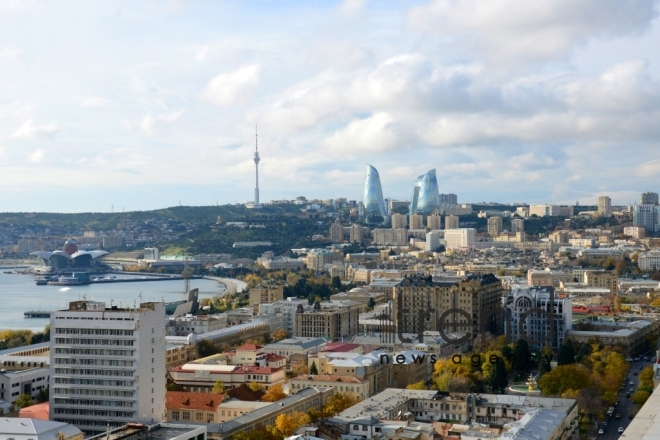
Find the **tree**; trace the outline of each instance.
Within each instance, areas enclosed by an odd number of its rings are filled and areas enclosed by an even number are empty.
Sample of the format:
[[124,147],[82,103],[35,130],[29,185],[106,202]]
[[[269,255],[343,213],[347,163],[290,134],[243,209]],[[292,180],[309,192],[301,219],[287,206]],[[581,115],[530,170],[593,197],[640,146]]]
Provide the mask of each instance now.
[[640,388],[649,388],[653,389],[653,383],[654,371],[652,366],[648,366],[639,374]]
[[359,398],[357,398],[353,393],[349,392],[347,393],[338,393],[333,396],[329,397],[323,409],[323,414],[328,417],[335,415],[354,405],[359,402]]
[[282,399],[286,397],[286,395],[283,390],[282,384],[275,384],[270,387],[261,399],[262,401],[267,402],[275,402]]
[[310,374],[310,368],[303,362],[297,362],[297,363],[291,365],[291,371],[297,376]]
[[493,392],[499,393],[503,393],[508,385],[508,382],[506,368],[503,357],[499,357],[495,365],[495,370],[490,382],[491,387],[493,390]]
[[551,371],[551,367],[547,360],[545,356],[541,355],[540,357],[539,355],[538,367],[539,373],[539,377],[541,377],[545,374]]
[[271,340],[274,342],[282,340],[288,338],[289,336],[285,329],[281,328],[279,328],[274,330],[271,336]]
[[649,398],[651,393],[648,390],[644,389],[638,389],[631,397],[631,401],[636,404],[640,409],[648,399]]
[[539,379],[538,383],[539,387],[542,391],[543,395],[548,396],[560,396],[568,391],[572,391],[576,392],[584,388],[591,387],[593,383],[590,370],[583,365],[577,364],[570,364],[568,365],[562,365],[547,373]]
[[49,400],[49,388],[46,388],[39,391],[36,397],[36,403],[41,403],[48,402]]
[[568,339],[566,339],[559,349],[558,357],[557,362],[558,366],[566,365],[571,364],[575,362],[575,355],[574,348],[572,342]]
[[287,275],[286,280],[288,286],[295,287],[299,280],[298,276],[293,272],[291,272]]
[[199,358],[202,358],[214,355],[220,353],[220,351],[211,341],[207,340],[202,340],[197,343],[197,351]]
[[333,276],[331,282],[331,287],[337,290],[340,290],[342,287],[341,281],[339,277],[337,276]]
[[212,393],[216,394],[220,394],[225,393],[226,389],[225,383],[222,380],[218,379],[214,384],[212,391]]
[[309,370],[309,373],[312,375],[317,375],[319,374],[318,371],[315,361],[313,361],[311,366]]
[[514,370],[520,374],[528,374],[530,366],[529,363],[531,353],[530,352],[529,345],[524,338],[519,338],[515,345],[514,352],[514,362],[513,366]]
[[297,429],[301,427],[310,423],[311,419],[309,415],[305,413],[301,412],[295,412],[291,415],[285,414],[281,414],[276,418],[275,425],[277,429],[284,437],[288,437],[293,435]]
[[260,390],[264,391],[264,386],[254,381],[253,381],[247,386],[254,392],[256,392]]
[[370,298],[368,302],[368,308],[370,309],[374,309],[375,305],[376,307],[376,303],[374,299],[375,298]]
[[16,406],[20,408],[24,408],[30,406],[32,406],[34,403],[31,398],[32,397],[28,394],[21,394],[15,402]]
[[418,381],[420,382],[413,383],[406,386],[406,389],[415,390],[424,390],[426,389],[425,382],[423,381]]
[[604,414],[607,408],[607,403],[602,398],[596,389],[592,388],[584,388],[579,391],[575,397],[578,403],[579,408],[580,422],[583,416],[587,416],[589,420],[589,424],[591,424],[594,418],[602,414]]
[[470,393],[475,383],[469,378],[464,376],[456,376],[451,379],[449,386],[449,391],[456,393]]

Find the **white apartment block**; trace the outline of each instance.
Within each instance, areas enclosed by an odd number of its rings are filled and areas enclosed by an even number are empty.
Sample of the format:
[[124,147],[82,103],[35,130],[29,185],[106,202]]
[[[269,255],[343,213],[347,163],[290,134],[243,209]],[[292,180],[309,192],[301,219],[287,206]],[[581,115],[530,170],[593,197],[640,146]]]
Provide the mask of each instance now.
[[310,310],[312,308],[307,299],[300,299],[292,297],[277,301],[270,304],[261,304],[259,307],[259,314],[268,315],[283,314],[283,327],[289,335],[292,335],[295,327],[295,322],[296,312],[300,304],[304,311]]
[[648,271],[654,271],[660,268],[660,252],[656,251],[652,251],[650,252],[640,253],[638,257],[638,265],[641,270]]
[[47,389],[49,381],[49,369],[45,368],[32,368],[20,371],[4,371],[0,372],[0,401],[4,401],[13,405],[21,394],[27,394],[31,396],[34,401],[39,391]]
[[474,228],[460,228],[458,229],[450,229],[445,231],[445,236],[446,248],[448,249],[475,248],[475,232],[476,232]]
[[151,424],[163,421],[166,413],[165,404],[166,353],[165,330],[165,305],[161,303],[143,303],[137,308],[106,307],[105,303],[89,301],[70,302],[67,310],[58,311],[51,313],[50,388],[50,414],[51,420],[69,423],[88,433],[103,432],[108,427],[119,427],[132,422]]

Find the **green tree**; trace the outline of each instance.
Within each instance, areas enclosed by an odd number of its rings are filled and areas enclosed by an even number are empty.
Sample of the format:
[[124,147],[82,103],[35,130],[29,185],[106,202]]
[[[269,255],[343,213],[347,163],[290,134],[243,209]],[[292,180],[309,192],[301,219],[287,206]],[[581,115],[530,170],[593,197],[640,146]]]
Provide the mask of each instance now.
[[214,355],[220,353],[220,351],[217,346],[208,340],[202,340],[197,343],[197,351],[199,358],[202,358]]
[[31,398],[32,397],[28,394],[21,394],[18,398],[15,403],[19,408],[23,408],[34,405],[34,403]]
[[212,391],[212,393],[217,394],[221,394],[225,392],[226,388],[225,384],[222,380],[218,379],[214,384]]
[[566,365],[571,364],[575,362],[575,354],[573,345],[570,339],[566,339],[559,349],[558,357],[557,362],[558,366]]
[[337,290],[340,290],[342,287],[341,281],[339,277],[337,276],[333,276],[331,282],[331,287]]
[[375,298],[370,298],[368,302],[368,308],[370,309],[374,309],[375,305],[376,307],[376,303],[374,299]]
[[516,343],[514,350],[514,362],[513,366],[514,370],[520,374],[528,374],[530,367],[529,363],[531,354],[530,352],[529,345],[524,338],[520,338]]
[[36,397],[36,403],[41,403],[48,402],[49,400],[49,388],[46,388],[39,391]]
[[311,366],[309,370],[310,374],[313,375],[317,375],[319,374],[318,371],[315,361],[313,361]]
[[503,393],[508,385],[507,373],[505,363],[502,357],[499,357],[495,366],[495,370],[490,382],[491,387],[493,390],[493,392],[499,393]]

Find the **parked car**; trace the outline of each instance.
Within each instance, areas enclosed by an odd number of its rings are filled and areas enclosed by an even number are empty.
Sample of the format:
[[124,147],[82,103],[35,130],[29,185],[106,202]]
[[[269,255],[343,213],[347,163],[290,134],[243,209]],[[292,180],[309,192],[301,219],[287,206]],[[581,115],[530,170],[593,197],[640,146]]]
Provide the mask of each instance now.
[[598,434],[598,435],[602,435],[604,434],[604,430],[603,429],[599,429]]
[[620,414],[617,413],[615,416],[616,419],[619,419],[620,418]]
[[623,427],[619,427],[618,429],[618,433],[621,434],[624,432],[624,428]]

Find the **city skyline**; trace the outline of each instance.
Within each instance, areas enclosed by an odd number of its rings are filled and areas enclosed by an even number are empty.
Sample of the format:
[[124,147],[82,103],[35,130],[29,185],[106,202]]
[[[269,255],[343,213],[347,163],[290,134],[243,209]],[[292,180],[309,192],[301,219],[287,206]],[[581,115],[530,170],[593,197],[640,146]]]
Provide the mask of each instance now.
[[3,211],[71,212],[156,209],[170,206],[243,203],[255,200],[253,125],[261,127],[260,202],[296,197],[361,199],[365,162],[380,170],[384,197],[407,200],[416,177],[436,167],[439,192],[458,194],[463,202],[489,201],[596,205],[599,195],[610,196],[612,205],[635,203],[643,191],[654,191],[653,178],[660,170],[657,120],[660,113],[660,56],[654,48],[660,36],[656,1],[641,0],[632,5],[584,0],[530,5],[519,1],[496,4],[478,0],[456,3],[445,0],[394,2],[350,0],[310,5],[299,2],[266,4],[166,3],[136,5],[128,2],[68,4],[11,2],[0,7],[0,69],[6,79],[0,87],[0,189],[3,193]]

